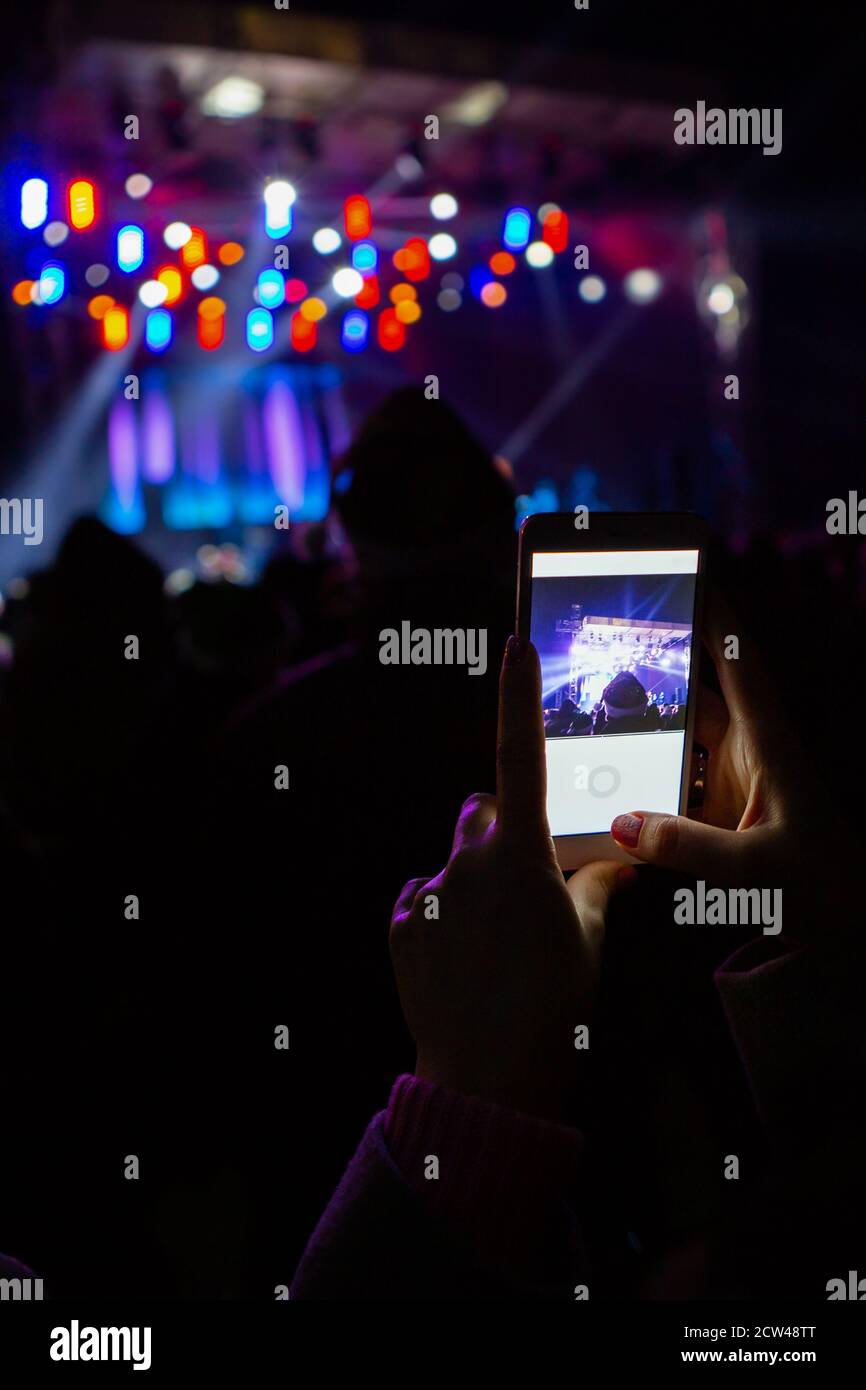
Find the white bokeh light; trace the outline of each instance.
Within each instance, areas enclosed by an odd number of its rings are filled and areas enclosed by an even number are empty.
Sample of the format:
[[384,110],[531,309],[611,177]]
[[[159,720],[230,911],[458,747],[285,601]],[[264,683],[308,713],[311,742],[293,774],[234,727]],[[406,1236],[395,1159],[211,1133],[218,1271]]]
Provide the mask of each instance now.
[[337,271],[332,278],[332,286],[337,295],[343,298],[351,298],[358,294],[362,291],[364,282],[359,272],[349,267],[344,267]]

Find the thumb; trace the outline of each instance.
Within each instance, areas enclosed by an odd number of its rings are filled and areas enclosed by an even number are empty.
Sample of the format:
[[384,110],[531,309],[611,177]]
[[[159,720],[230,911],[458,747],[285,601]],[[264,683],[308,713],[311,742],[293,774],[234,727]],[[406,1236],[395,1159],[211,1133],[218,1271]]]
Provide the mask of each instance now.
[[704,878],[720,885],[735,885],[741,881],[753,856],[759,831],[740,832],[720,828],[679,816],[648,812],[635,812],[618,816],[612,822],[611,833],[616,842],[630,854],[643,862],[682,872],[696,878]]
[[611,861],[599,861],[585,865],[568,880],[567,889],[576,907],[581,924],[588,939],[600,948],[604,933],[608,908],[613,898],[637,879],[637,871],[635,867]]

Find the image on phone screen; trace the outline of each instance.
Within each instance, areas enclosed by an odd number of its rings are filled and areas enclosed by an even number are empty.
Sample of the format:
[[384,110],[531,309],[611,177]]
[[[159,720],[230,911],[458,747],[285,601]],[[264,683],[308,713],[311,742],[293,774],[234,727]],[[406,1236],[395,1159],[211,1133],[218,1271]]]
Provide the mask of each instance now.
[[608,831],[613,816],[640,808],[675,814],[679,809],[685,751],[696,587],[699,553],[697,549],[533,552],[530,636],[540,655],[548,780],[548,816],[553,836],[592,834]]

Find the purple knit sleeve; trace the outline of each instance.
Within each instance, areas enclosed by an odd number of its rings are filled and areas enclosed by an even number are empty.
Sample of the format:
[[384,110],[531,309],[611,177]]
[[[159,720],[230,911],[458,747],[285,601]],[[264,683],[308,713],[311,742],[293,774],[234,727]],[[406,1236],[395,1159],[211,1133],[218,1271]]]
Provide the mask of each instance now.
[[385,1120],[385,1138],[393,1159],[413,1191],[449,1231],[487,1264],[524,1269],[529,1265],[546,1265],[551,1245],[562,1239],[562,1205],[575,1189],[583,1140],[579,1131],[534,1118],[475,1097],[463,1095],[409,1075],[401,1075],[393,1085]]

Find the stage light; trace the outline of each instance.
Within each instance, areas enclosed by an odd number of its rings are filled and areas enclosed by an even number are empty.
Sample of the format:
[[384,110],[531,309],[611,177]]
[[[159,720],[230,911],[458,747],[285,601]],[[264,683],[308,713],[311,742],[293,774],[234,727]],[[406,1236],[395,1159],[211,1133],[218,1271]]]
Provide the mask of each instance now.
[[77,231],[86,230],[92,226],[96,219],[96,199],[95,188],[92,182],[83,179],[73,181],[69,186],[67,193],[68,219],[71,226]]
[[417,291],[413,285],[405,282],[400,282],[393,286],[389,293],[389,297],[394,305],[406,300],[417,300]]
[[429,254],[435,261],[442,261],[452,258],[457,252],[457,243],[451,235],[446,233],[436,233],[430,239],[428,245]]
[[273,268],[268,268],[259,273],[257,282],[258,298],[260,304],[267,309],[273,309],[283,304],[285,300],[285,283],[281,272]]
[[374,274],[365,279],[360,293],[355,296],[355,303],[358,308],[368,310],[377,306],[380,300],[380,293],[378,276]]
[[332,277],[332,286],[336,294],[342,298],[352,298],[362,291],[364,282],[363,278],[358,271],[350,268],[341,268]]
[[469,287],[471,292],[476,298],[481,299],[481,292],[486,285],[492,282],[493,278],[491,273],[486,265],[473,267],[469,275]]
[[108,267],[100,263],[94,263],[85,270],[85,279],[87,284],[93,288],[97,288],[103,284],[109,277],[110,272]]
[[168,288],[164,282],[156,279],[145,281],[138,291],[139,300],[146,308],[154,309],[165,304],[168,297]]
[[369,319],[365,312],[355,309],[345,314],[341,330],[341,342],[345,350],[349,352],[360,352],[366,347],[369,334]]
[[269,237],[276,239],[289,234],[292,228],[292,206],[296,199],[296,191],[290,183],[284,180],[273,180],[265,185],[264,193],[265,213],[265,229]]
[[379,315],[377,327],[377,335],[380,346],[387,351],[397,351],[404,346],[406,338],[405,326],[398,319],[394,309],[385,309]]
[[317,329],[316,322],[304,317],[302,310],[292,315],[291,324],[291,342],[294,349],[300,352],[307,352],[317,345]]
[[191,275],[191,282],[198,291],[206,291],[211,289],[219,282],[220,274],[214,265],[204,264],[195,268]]
[[296,278],[292,278],[287,281],[285,288],[285,298],[288,303],[297,303],[304,299],[307,295],[307,285],[303,280]]
[[371,273],[375,272],[378,261],[378,250],[372,242],[361,241],[353,246],[351,256],[353,268],[364,276]]
[[548,267],[553,262],[554,254],[551,247],[545,241],[534,241],[526,248],[525,257],[527,262],[531,267],[536,269]]
[[344,206],[344,218],[346,234],[350,240],[355,241],[369,237],[372,227],[372,219],[370,205],[367,199],[361,195],[354,195],[346,199]]
[[548,202],[541,205],[537,212],[537,220],[543,228],[546,218],[553,213],[558,213],[562,211],[559,205],[554,202]]
[[431,215],[438,220],[449,220],[456,215],[459,209],[457,200],[451,194],[443,193],[432,196],[429,207]]
[[489,264],[491,271],[500,276],[511,274],[516,267],[516,259],[508,252],[501,251],[494,254],[490,257]]
[[458,290],[451,288],[447,288],[440,291],[437,297],[437,304],[444,312],[452,312],[460,307],[462,303],[462,297]]
[[662,288],[662,279],[654,269],[642,268],[632,271],[624,278],[623,286],[625,295],[632,302],[638,304],[646,304],[656,300]]
[[103,294],[92,297],[89,301],[87,307],[88,314],[96,321],[102,321],[107,313],[116,303],[115,299],[110,295]]
[[217,255],[220,263],[226,266],[231,266],[240,262],[243,258],[245,253],[243,246],[236,242],[229,241],[224,243],[219,247]]
[[247,343],[255,351],[264,351],[272,345],[274,336],[274,328],[272,315],[266,308],[257,308],[250,311],[247,316]]
[[225,314],[222,312],[209,317],[199,314],[197,322],[197,335],[199,344],[202,349],[209,351],[217,350],[223,344],[225,331]]
[[131,273],[136,270],[142,265],[144,258],[144,236],[141,228],[132,224],[127,224],[118,231],[116,245],[116,258],[119,269],[125,273]]
[[418,281],[426,279],[430,272],[430,256],[427,244],[422,238],[410,238],[403,247],[396,252],[393,258],[393,264],[408,280]]
[[166,245],[172,250],[178,251],[188,242],[192,235],[192,228],[184,222],[176,221],[169,224],[162,235]]
[[583,300],[588,303],[597,303],[605,298],[607,291],[606,284],[601,277],[594,275],[587,275],[581,278],[578,287],[578,293]]
[[420,177],[424,171],[423,166],[416,156],[404,150],[397,158],[394,167],[399,177],[406,182]]
[[324,318],[327,312],[327,307],[324,301],[318,297],[309,297],[300,306],[299,313],[304,320],[310,323],[314,323]]
[[183,278],[181,272],[175,265],[167,264],[158,269],[155,277],[157,281],[165,286],[167,293],[164,301],[165,307],[170,307],[179,302],[183,294]]
[[442,289],[447,290],[455,290],[461,293],[464,288],[464,281],[462,276],[455,272],[449,272],[442,276],[440,283]]
[[177,596],[193,587],[196,581],[194,572],[187,567],[181,567],[169,573],[164,583],[164,592],[170,596]]
[[69,227],[65,222],[59,221],[53,221],[45,227],[43,234],[43,239],[48,246],[54,247],[63,243],[69,235]]
[[330,254],[337,250],[342,244],[342,238],[336,229],[329,227],[319,228],[313,235],[312,243],[315,250],[322,255]]
[[223,78],[211,87],[201,98],[200,107],[204,115],[225,119],[241,119],[256,113],[262,107],[264,100],[264,88],[257,82],[242,76],[232,75]]
[[504,304],[507,298],[507,291],[505,286],[499,281],[491,281],[483,286],[480,293],[480,298],[487,308],[497,308]]
[[20,198],[20,219],[24,227],[31,230],[40,227],[45,221],[47,216],[48,184],[44,179],[36,177],[28,179],[22,184]]
[[111,351],[118,351],[125,347],[129,340],[129,315],[126,306],[114,304],[107,310],[102,319],[102,333],[104,346]]
[[24,306],[29,305],[32,301],[32,291],[36,282],[31,279],[18,281],[12,289],[12,297],[14,302],[20,306]]
[[713,313],[720,316],[728,313],[735,305],[735,293],[729,284],[722,282],[713,286],[707,296],[707,307]]
[[216,295],[200,300],[197,311],[200,320],[207,322],[212,322],[224,317],[226,312],[226,304],[224,300]]
[[488,123],[508,98],[508,89],[499,81],[488,81],[471,86],[458,98],[444,108],[443,113],[446,120],[470,126],[478,126]]
[[181,248],[181,258],[184,265],[190,271],[208,262],[208,245],[206,235],[201,228],[193,226],[190,230],[190,235]]
[[560,210],[548,212],[543,223],[542,239],[556,253],[561,253],[567,248],[569,237],[569,224],[567,215]]
[[530,214],[526,208],[517,206],[510,209],[506,214],[503,222],[502,239],[504,246],[510,250],[520,250],[527,246],[530,237],[532,220]]
[[395,307],[394,311],[397,318],[401,324],[411,324],[418,321],[422,315],[421,307],[415,301],[406,299],[399,302]]
[[47,262],[43,267],[39,277],[38,290],[40,302],[45,305],[52,305],[60,301],[65,293],[66,285],[66,279],[64,267],[56,262]]
[[159,353],[163,351],[170,345],[172,338],[172,315],[163,308],[154,308],[147,314],[145,324],[145,340],[148,347],[151,351]]
[[130,198],[137,200],[146,197],[151,191],[153,186],[153,182],[146,174],[140,173],[136,173],[129,176],[125,183],[125,191]]

